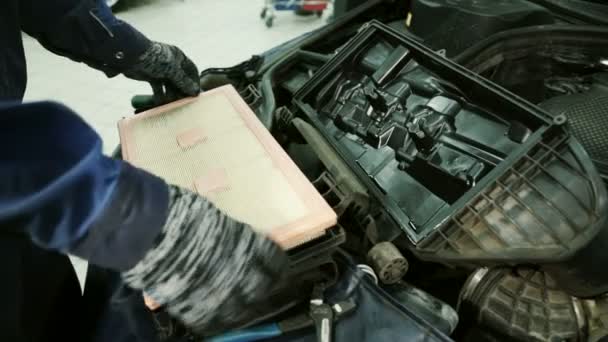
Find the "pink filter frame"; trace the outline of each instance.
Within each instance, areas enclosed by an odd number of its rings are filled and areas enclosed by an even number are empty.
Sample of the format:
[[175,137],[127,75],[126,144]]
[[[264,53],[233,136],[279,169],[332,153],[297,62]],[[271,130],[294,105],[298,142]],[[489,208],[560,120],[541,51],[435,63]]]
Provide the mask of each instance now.
[[[203,100],[208,96],[214,96],[220,94],[228,99],[248,129],[252,132],[271,159],[274,166],[282,173],[294,192],[306,206],[306,215],[292,222],[285,223],[270,230],[269,237],[285,249],[289,249],[323,235],[326,230],[334,226],[337,222],[337,217],[335,213],[311,183],[290,158],[232,86],[227,85],[203,93],[195,98],[187,98],[131,116],[122,120],[118,124],[123,156],[125,160],[145,169],[145,165],[138,165],[135,153],[137,144],[132,133],[132,128],[140,121],[152,116],[161,115],[171,115],[171,110],[193,102]],[[230,187],[221,168],[200,177],[192,180],[194,188],[203,195],[210,192],[219,191]],[[213,129],[213,127],[206,127],[202,129],[193,129],[182,132],[176,137],[178,145],[184,148],[200,142],[206,139],[205,133]]]

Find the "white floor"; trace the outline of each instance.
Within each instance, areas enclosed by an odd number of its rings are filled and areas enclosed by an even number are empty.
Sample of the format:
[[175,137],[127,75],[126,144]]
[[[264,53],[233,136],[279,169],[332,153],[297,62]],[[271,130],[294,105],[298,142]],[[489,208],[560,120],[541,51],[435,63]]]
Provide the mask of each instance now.
[[[315,17],[298,17],[289,12],[278,12],[274,27],[268,30],[259,16],[264,0],[127,0],[129,4],[116,14],[143,32],[151,39],[170,43],[180,47],[198,66],[200,70],[210,67],[231,66],[289,39],[323,25],[325,21]],[[29,76],[26,101],[49,99],[64,103],[81,115],[103,137],[105,153],[111,152],[118,143],[116,124],[120,118],[131,115],[130,99],[133,95],[151,93],[147,83],[132,81],[121,76],[108,80],[104,74],[88,67],[54,55],[44,49],[33,39],[25,36],[25,45]],[[77,261],[75,265],[81,281],[86,273],[86,264]]]

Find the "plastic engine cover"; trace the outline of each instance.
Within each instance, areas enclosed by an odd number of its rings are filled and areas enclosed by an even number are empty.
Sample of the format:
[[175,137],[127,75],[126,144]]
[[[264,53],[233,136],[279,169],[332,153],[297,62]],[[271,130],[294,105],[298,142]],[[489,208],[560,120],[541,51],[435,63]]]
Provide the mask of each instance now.
[[[307,119],[321,132],[393,220],[404,232],[411,243],[412,251],[422,259],[461,265],[532,263],[552,265],[554,273],[564,271],[558,262],[570,260],[576,255],[578,262],[581,252],[604,227],[606,218],[606,192],[591,161],[578,142],[565,129],[566,116],[551,117],[537,108],[436,54],[419,43],[377,22],[371,22],[295,95],[295,112]],[[572,291],[576,293],[595,272],[591,272],[572,283]],[[593,291],[608,290],[608,279],[593,282]],[[593,248],[607,248],[608,242],[594,241]],[[573,279],[555,276],[567,282]]]
[[413,33],[424,39],[426,44],[434,49],[445,49],[448,56],[454,56],[478,42],[490,36],[495,33],[510,29],[535,25],[553,24],[554,19],[550,11],[529,1],[521,0],[417,0],[412,2],[410,27]]

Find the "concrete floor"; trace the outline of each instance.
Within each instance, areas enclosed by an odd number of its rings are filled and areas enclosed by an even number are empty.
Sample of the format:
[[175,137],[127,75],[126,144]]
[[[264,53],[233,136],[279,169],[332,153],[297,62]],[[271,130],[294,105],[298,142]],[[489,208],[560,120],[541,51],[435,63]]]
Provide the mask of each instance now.
[[[314,17],[298,17],[289,12],[278,12],[273,29],[268,29],[259,17],[264,0],[121,0],[126,1],[116,14],[146,34],[150,39],[173,44],[180,47],[198,66],[200,70],[210,67],[221,67],[234,65],[248,58],[253,54],[260,53],[289,39],[323,25],[325,20]],[[131,115],[130,99],[133,95],[151,93],[150,87],[146,83],[129,80],[121,76],[109,79],[102,73],[86,66],[55,55],[45,50],[33,38],[25,37],[25,45],[29,78],[25,101],[48,99],[64,103],[81,115],[100,135],[104,142],[104,151],[109,154],[118,143],[116,123],[120,118]],[[74,262],[81,284],[86,273],[86,264],[77,260]]]

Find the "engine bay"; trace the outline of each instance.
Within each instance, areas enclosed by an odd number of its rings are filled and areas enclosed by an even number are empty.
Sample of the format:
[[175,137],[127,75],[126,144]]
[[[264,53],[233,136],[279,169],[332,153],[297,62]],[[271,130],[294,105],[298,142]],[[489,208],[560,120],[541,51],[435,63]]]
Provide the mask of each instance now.
[[[467,99],[468,95],[454,84],[436,76],[418,62],[414,52],[396,40],[391,31],[380,30],[372,23],[366,36],[348,45],[349,54],[342,51],[326,69],[321,70],[322,78],[314,78],[296,96],[296,104],[325,134],[333,139],[346,160],[365,173],[367,180],[377,188],[380,200],[391,208],[391,214],[408,233],[408,238],[417,244],[428,232],[428,223],[441,211],[449,208],[470,190],[474,189],[481,179],[530,138],[543,124],[542,117],[530,116],[524,125],[517,117],[497,114]],[[416,201],[411,200],[411,193],[416,193]]]
[[[607,37],[606,29],[595,27],[582,28],[559,25],[520,29],[504,32],[464,52],[456,58],[463,65],[556,115],[564,114],[568,117],[574,133],[586,148],[604,179],[608,173],[608,155],[604,146],[605,116],[603,112],[608,87],[606,51]],[[530,32],[534,32],[533,38],[528,37]]]
[[[557,53],[538,42],[528,42],[529,54],[510,54],[490,43],[451,58],[430,39],[412,34],[423,31],[405,25],[410,8],[406,4],[371,0],[330,25],[232,68],[203,70],[200,83],[207,90],[229,82],[237,88],[262,121],[339,216],[339,224],[331,235],[298,248],[293,254],[293,276],[300,286],[281,293],[273,302],[276,308],[314,281],[335,278],[340,271],[331,258],[337,247],[362,263],[370,263],[384,287],[403,280],[458,310],[459,326],[443,331],[457,341],[590,341],[608,334],[608,324],[601,323],[608,312],[604,294],[608,291],[608,275],[597,268],[608,259],[602,251],[608,247],[608,199],[597,158],[588,156],[588,144],[571,128],[572,114],[564,111],[565,104],[551,102],[561,96],[588,94],[604,84],[601,50],[608,45],[598,41],[592,50],[580,49],[589,58],[567,59],[577,54],[575,43]],[[466,20],[489,20],[517,10],[517,23],[502,21],[488,32],[479,32],[479,40],[512,27],[568,22],[571,18],[519,0],[515,9],[502,1],[500,10],[490,11],[491,6],[463,0],[460,9],[448,0],[424,0],[421,5],[435,4],[447,13],[445,28],[464,20],[453,12],[472,5]],[[573,28],[574,31],[603,33],[606,28]],[[447,321],[436,310],[428,320]],[[557,37],[547,33],[545,43]],[[525,15],[529,8],[537,17]]]

